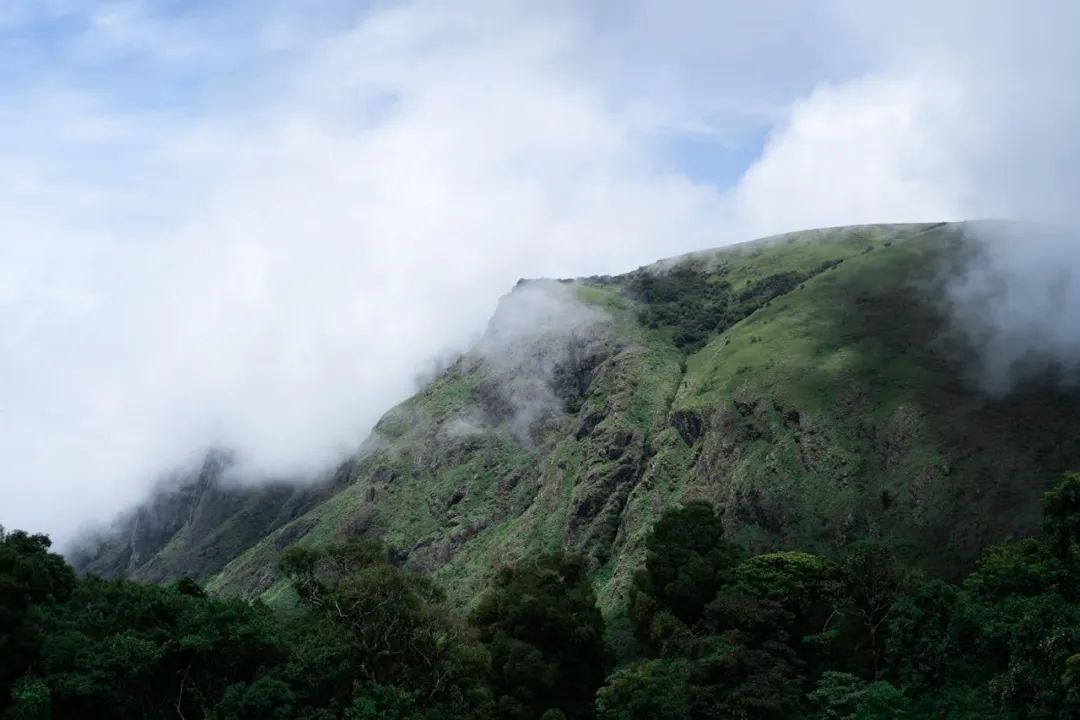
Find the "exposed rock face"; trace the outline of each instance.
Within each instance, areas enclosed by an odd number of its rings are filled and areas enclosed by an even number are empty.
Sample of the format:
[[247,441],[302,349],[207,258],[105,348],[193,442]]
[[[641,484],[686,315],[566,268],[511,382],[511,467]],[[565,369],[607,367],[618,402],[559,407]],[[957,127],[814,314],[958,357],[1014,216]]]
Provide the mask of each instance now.
[[624,589],[643,556],[642,540],[664,507],[690,499],[711,499],[723,512],[728,535],[754,550],[799,546],[830,554],[861,538],[879,538],[938,572],[965,567],[987,543],[1036,528],[1040,495],[1061,470],[1080,467],[1080,391],[1037,385],[1003,399],[988,398],[964,382],[964,372],[943,349],[938,304],[922,290],[958,240],[949,226],[886,226],[830,230],[682,258],[624,276],[567,282],[523,281],[501,304],[482,341],[415,396],[383,416],[366,447],[322,485],[236,487],[224,482],[216,459],[127,518],[79,563],[86,570],[156,580],[194,574],[215,591],[278,598],[275,557],[293,542],[314,543],[362,534],[383,537],[402,565],[436,574],[461,603],[468,603],[494,565],[560,546],[584,553],[600,582],[601,604],[620,608]]
[[171,580],[184,576],[204,578],[219,572],[227,562],[273,529],[293,519],[312,507],[329,489],[292,483],[276,482],[245,486],[226,481],[224,477],[230,465],[230,457],[225,453],[215,451],[208,454],[202,465],[192,472],[167,478],[148,501],[126,516],[117,519],[110,531],[87,543],[71,557],[72,564],[79,571],[110,577],[124,575],[147,581]]

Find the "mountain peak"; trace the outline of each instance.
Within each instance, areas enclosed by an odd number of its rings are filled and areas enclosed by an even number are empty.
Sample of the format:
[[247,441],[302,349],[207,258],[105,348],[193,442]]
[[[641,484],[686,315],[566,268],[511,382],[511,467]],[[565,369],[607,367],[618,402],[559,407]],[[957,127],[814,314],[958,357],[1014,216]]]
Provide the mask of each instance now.
[[970,383],[932,284],[965,248],[963,226],[936,223],[835,228],[800,232],[664,260],[623,275],[566,280],[522,279],[501,301],[482,339],[420,392],[386,414],[363,449],[340,466],[330,481],[305,488],[270,486],[212,488],[197,501],[182,492],[142,518],[169,518],[151,549],[120,533],[83,567],[156,579],[194,573],[216,592],[281,599],[285,585],[274,575],[275,557],[288,545],[364,535],[381,537],[405,566],[437,574],[465,604],[493,567],[546,549],[567,548],[583,553],[599,584],[602,606],[614,610],[643,555],[642,540],[663,508],[701,497],[719,507],[728,536],[753,551],[796,546],[832,555],[864,537],[890,544],[913,562],[949,575],[962,571],[991,541],[1035,530],[1043,483],[1080,463],[1080,441],[1068,440],[1080,419],[1078,391],[1048,383],[995,399]]

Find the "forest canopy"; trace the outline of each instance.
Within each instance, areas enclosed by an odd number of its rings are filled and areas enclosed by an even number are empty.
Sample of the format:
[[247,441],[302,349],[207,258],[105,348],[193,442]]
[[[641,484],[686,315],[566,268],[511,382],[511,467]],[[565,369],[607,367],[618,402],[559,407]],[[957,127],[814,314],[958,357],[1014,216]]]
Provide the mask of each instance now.
[[385,546],[367,539],[288,550],[279,564],[299,598],[296,612],[276,613],[259,602],[212,597],[189,579],[165,587],[76,575],[43,535],[0,531],[0,712],[9,720],[46,718],[393,719],[506,718],[868,720],[915,718],[1020,720],[1080,717],[1080,474],[1068,474],[1045,497],[1041,535],[990,546],[973,572],[957,584],[919,574],[884,546],[859,542],[834,559],[797,551],[749,555],[727,540],[713,506],[697,501],[664,513],[646,542],[646,558],[626,601],[636,652],[615,662],[584,559],[566,553],[543,554],[497,571],[469,614],[455,612],[434,580],[394,565]]

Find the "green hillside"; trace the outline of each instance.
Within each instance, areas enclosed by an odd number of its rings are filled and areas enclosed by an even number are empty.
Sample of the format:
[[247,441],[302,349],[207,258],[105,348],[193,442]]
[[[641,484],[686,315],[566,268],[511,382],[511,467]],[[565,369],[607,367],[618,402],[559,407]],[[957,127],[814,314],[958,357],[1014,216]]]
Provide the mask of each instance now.
[[[226,516],[196,533],[182,528],[121,569],[135,576],[150,566],[156,579],[193,572],[215,593],[260,596],[274,604],[288,600],[287,583],[275,575],[276,558],[285,548],[362,535],[381,536],[401,565],[431,572],[462,606],[470,603],[496,567],[548,549],[569,548],[584,553],[604,611],[621,613],[632,573],[642,562],[644,537],[664,509],[692,499],[707,499],[722,511],[727,536],[750,550],[796,549],[836,556],[857,539],[876,538],[930,571],[956,577],[991,543],[1035,531],[1042,492],[1063,470],[1080,468],[1080,393],[1034,383],[998,400],[983,395],[967,379],[963,351],[944,324],[935,290],[950,264],[967,248],[959,225],[856,226],[799,233],[674,259],[621,276],[521,283],[501,304],[483,341],[415,396],[385,414],[359,454],[337,470],[333,482],[290,502],[288,514],[266,502],[248,503],[242,521]],[[244,542],[232,542],[228,556],[193,562],[185,537],[231,536],[230,526],[243,527]],[[80,564],[109,572],[92,553]]]

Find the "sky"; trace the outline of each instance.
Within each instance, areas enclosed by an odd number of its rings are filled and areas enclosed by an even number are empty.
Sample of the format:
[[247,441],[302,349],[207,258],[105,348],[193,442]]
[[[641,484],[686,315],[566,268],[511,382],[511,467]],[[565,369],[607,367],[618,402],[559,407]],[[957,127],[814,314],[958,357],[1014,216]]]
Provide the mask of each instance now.
[[[475,341],[499,300],[520,277],[564,277],[625,271],[667,256],[791,230],[854,223],[1008,217],[1073,226],[1080,189],[1078,47],[1069,35],[1080,22],[1080,5],[1066,1],[881,3],[814,1],[376,2],[340,0],[3,0],[0,11],[0,524],[50,533],[61,544],[141,499],[162,471],[196,462],[210,446],[233,448],[248,476],[309,476],[357,447],[381,413],[413,392],[425,368]],[[1012,348],[1018,335],[999,332],[999,318],[1022,318],[1023,292],[985,319],[977,274],[955,300],[982,325],[979,336]],[[1075,248],[1049,244],[1023,270],[1077,266]],[[1053,352],[1080,354],[1075,337],[1060,324],[1049,329]],[[1008,270],[1025,247],[998,254]]]

